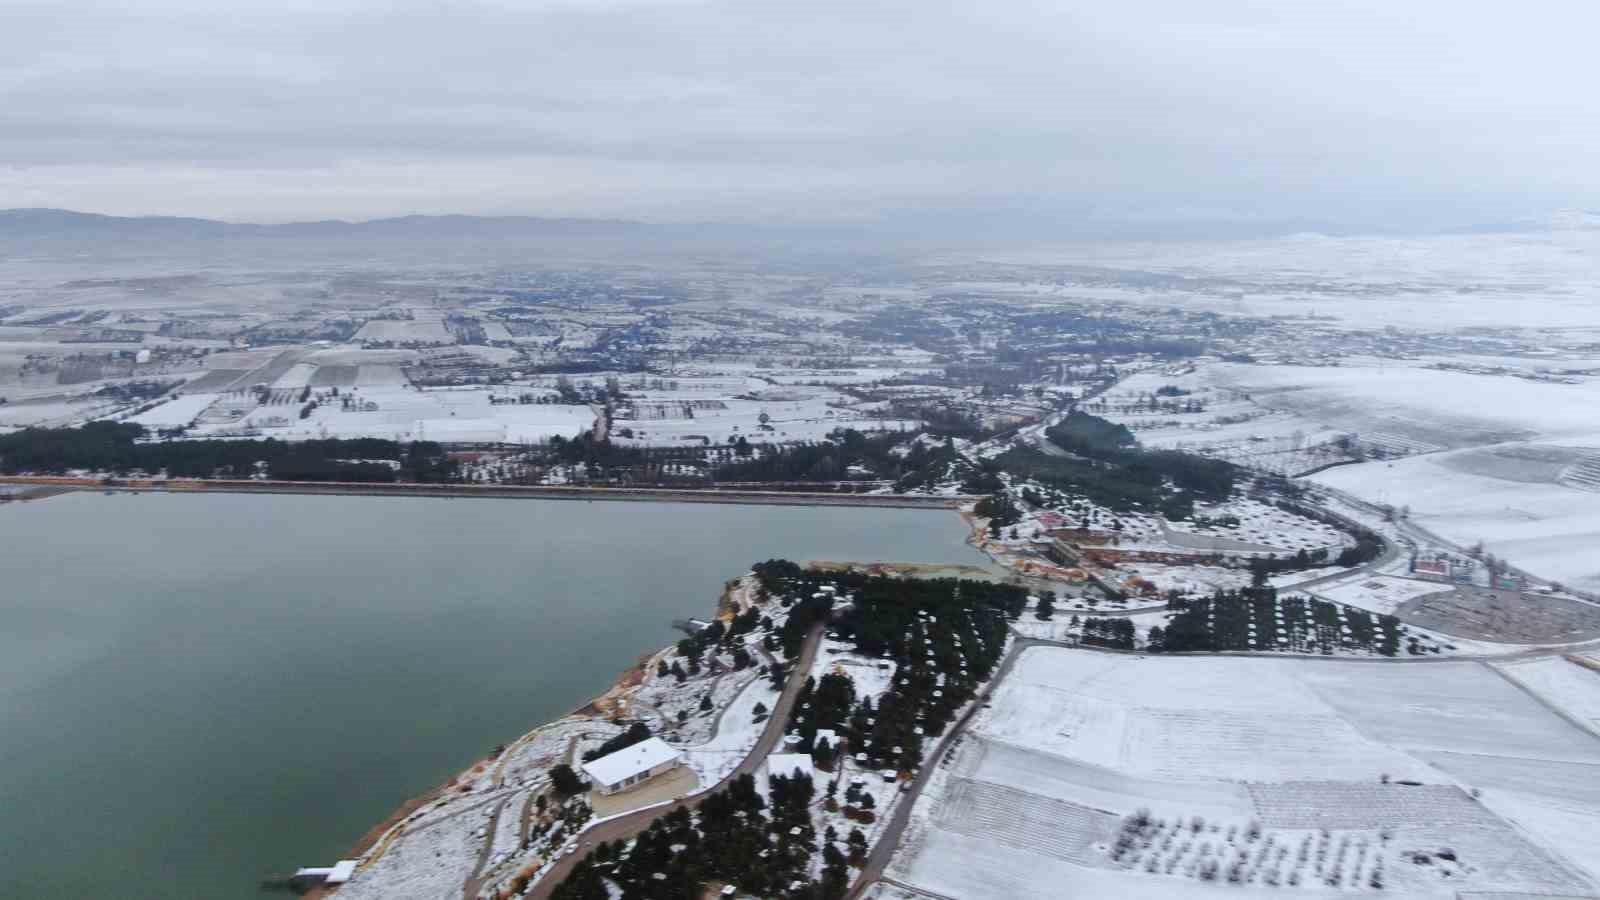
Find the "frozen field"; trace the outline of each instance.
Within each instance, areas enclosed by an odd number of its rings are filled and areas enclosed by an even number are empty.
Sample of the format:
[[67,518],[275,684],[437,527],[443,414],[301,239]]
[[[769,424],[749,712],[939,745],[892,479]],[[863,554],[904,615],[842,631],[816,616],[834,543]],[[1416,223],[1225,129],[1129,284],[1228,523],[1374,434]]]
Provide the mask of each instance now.
[[1312,476],[1315,481],[1372,501],[1411,507],[1413,521],[1460,545],[1469,546],[1481,540],[1485,549],[1532,573],[1585,590],[1600,590],[1600,560],[1593,552],[1600,544],[1600,507],[1593,492],[1553,483],[1529,483],[1467,472],[1451,464],[1453,453],[1335,468]]
[[701,379],[674,381],[672,390],[658,390],[651,386],[639,393],[630,392],[630,402],[622,406],[613,424],[612,439],[617,444],[638,446],[713,445],[727,445],[742,437],[751,444],[820,441],[839,428],[852,428],[863,432],[912,430],[921,426],[920,421],[874,418],[852,407],[853,399],[825,388],[802,386],[762,391],[753,389],[750,379]]
[[[1110,242],[985,253],[985,258],[1005,263],[1090,266],[1096,269],[1206,277],[1193,289],[1153,287],[1141,283],[1070,285],[1071,293],[1161,308],[1177,307],[1248,316],[1321,316],[1337,328],[1374,329],[1388,326],[1431,331],[1474,327],[1519,328],[1600,328],[1600,308],[1591,300],[1599,283],[1593,263],[1600,241],[1595,231],[1555,231],[1550,233],[1453,235],[1407,238],[1304,235],[1262,240],[1154,243]],[[1209,285],[1222,283],[1235,289],[1230,296]]]
[[[344,394],[356,401],[347,407],[338,397],[323,402],[302,419],[297,405],[262,406],[252,409],[241,422],[212,427],[200,433],[231,433],[243,428],[257,428],[263,436],[287,440],[326,438],[376,437],[402,441],[427,440],[444,442],[535,443],[556,435],[571,437],[594,425],[595,414],[588,406],[545,404],[491,404],[489,391],[477,389],[423,391],[393,386],[360,387]],[[372,367],[361,366],[363,375]]]
[[[1292,415],[1300,441],[1312,444],[1333,432],[1353,435],[1362,444],[1402,458],[1333,468],[1311,477],[1369,501],[1410,508],[1416,521],[1454,542],[1468,546],[1482,539],[1487,549],[1536,574],[1590,589],[1600,588],[1600,567],[1579,550],[1600,543],[1600,520],[1594,513],[1593,492],[1600,483],[1600,468],[1594,448],[1600,446],[1600,380],[1569,384],[1426,368],[1416,363],[1357,359],[1335,366],[1214,364],[1178,380],[1228,409],[1245,393],[1251,408],[1273,411],[1266,419],[1251,419],[1232,428],[1263,430],[1254,443],[1269,453],[1291,424],[1276,419]],[[1204,432],[1168,429],[1140,432],[1140,440],[1167,445],[1183,444],[1174,435],[1194,437],[1193,446],[1207,446]],[[1147,388],[1161,378],[1144,374],[1140,383]],[[1219,449],[1231,458],[1224,433]]]
[[1363,574],[1318,585],[1311,592],[1326,599],[1383,614],[1392,614],[1407,601],[1418,597],[1453,591],[1452,585],[1415,579]]
[[217,395],[208,393],[187,393],[182,396],[167,401],[148,411],[129,418],[126,421],[152,428],[170,428],[188,426],[217,399]]
[[[1600,849],[1573,836],[1600,830],[1600,742],[1488,667],[1477,663],[1373,663],[1215,658],[1150,658],[1038,647],[1025,651],[958,751],[929,784],[888,875],[910,887],[945,897],[1208,896],[1220,891],[1292,897],[1377,890],[1402,896],[1455,897],[1458,891],[1594,896]],[[1582,684],[1545,670],[1558,663],[1600,681],[1600,675],[1557,658],[1513,665],[1575,709],[1592,701]],[[1107,827],[1120,834],[1143,810],[1153,819],[1140,838],[1113,854]]]
[[1500,671],[1569,717],[1600,735],[1600,670],[1589,668],[1562,657],[1547,657],[1535,660],[1506,663],[1496,666]]
[[1395,432],[1417,441],[1452,447],[1536,438],[1564,438],[1600,434],[1594,408],[1600,397],[1600,381],[1580,384],[1542,383],[1507,377],[1438,370],[1389,361],[1355,359],[1337,367],[1275,366],[1220,364],[1205,369],[1210,382],[1248,393],[1259,406],[1287,411],[1313,423],[1351,432]]

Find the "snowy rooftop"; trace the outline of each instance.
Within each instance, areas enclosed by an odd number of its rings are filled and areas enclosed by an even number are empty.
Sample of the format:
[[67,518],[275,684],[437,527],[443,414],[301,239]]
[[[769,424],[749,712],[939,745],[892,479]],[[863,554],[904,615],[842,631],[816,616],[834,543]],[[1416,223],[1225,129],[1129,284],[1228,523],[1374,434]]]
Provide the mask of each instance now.
[[616,784],[630,777],[646,772],[655,767],[680,758],[680,752],[658,738],[650,738],[582,765],[583,771],[594,781],[606,785]]
[[812,759],[808,754],[771,754],[767,761],[769,776],[780,776],[790,777],[798,773],[809,777],[814,776],[814,769]]

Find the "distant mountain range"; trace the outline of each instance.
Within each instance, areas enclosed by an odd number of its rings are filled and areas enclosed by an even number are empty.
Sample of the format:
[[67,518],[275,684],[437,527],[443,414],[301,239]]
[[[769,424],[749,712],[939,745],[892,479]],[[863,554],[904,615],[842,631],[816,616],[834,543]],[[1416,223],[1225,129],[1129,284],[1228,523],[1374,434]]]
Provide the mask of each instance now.
[[1542,216],[1514,220],[1510,222],[1475,225],[1455,230],[1462,233],[1533,233],[1575,231],[1600,231],[1600,210],[1564,209]]
[[680,236],[710,236],[744,230],[727,226],[655,225],[619,220],[548,218],[517,216],[489,217],[458,215],[428,216],[417,215],[356,222],[331,220],[270,225],[226,222],[200,218],[154,216],[122,217],[55,209],[0,209],[0,240],[288,238],[311,239],[366,238],[628,238]]
[[[895,220],[872,226],[758,226],[738,224],[653,224],[624,220],[519,216],[416,215],[360,221],[329,220],[274,224],[234,223],[202,218],[155,216],[121,217],[48,208],[0,209],[0,242],[14,243],[182,241],[280,239],[328,242],[394,241],[567,242],[627,242],[641,246],[654,243],[677,247],[682,242],[715,242],[733,245],[784,244],[792,241],[889,240],[917,235],[923,226],[937,232],[937,223]],[[1049,235],[1052,223],[1030,223],[1025,216],[1001,218],[965,230],[966,237],[988,233],[1013,239],[1052,237],[1138,238],[1149,235],[1108,223],[1079,223],[1058,235]],[[1540,217],[1443,230],[1454,234],[1527,233],[1600,230],[1600,211],[1569,208]],[[1237,233],[1223,224],[1191,226],[1181,236],[1189,238],[1270,238],[1308,229],[1288,226]],[[1311,228],[1329,234],[1366,234],[1371,230]]]

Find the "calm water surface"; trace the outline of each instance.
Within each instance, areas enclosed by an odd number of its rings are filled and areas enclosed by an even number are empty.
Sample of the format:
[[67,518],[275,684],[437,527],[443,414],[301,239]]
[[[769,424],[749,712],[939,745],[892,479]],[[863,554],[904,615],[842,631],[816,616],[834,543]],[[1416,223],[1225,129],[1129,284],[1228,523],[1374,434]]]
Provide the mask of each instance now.
[[588,700],[642,654],[674,641],[669,619],[709,613],[723,582],[769,557],[983,564],[954,513],[910,510],[368,497],[78,494],[0,507],[0,897],[257,897],[260,878],[302,865],[328,865],[403,800],[430,788],[501,743]]

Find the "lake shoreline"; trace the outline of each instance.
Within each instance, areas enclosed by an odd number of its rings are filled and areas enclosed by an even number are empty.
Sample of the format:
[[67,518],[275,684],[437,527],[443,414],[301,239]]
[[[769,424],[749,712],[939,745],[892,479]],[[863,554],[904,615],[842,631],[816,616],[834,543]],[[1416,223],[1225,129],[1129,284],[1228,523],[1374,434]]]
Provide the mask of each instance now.
[[[715,716],[697,709],[711,677],[686,692],[636,667],[678,640],[669,622],[712,617],[729,580],[760,560],[904,560],[984,565],[956,518],[926,510],[655,503],[634,504],[396,503],[355,497],[221,492],[111,492],[79,488],[46,503],[0,504],[0,534],[12,549],[6,571],[15,627],[8,637],[27,697],[0,737],[0,748],[57,773],[45,782],[25,777],[26,765],[0,774],[0,789],[41,812],[0,829],[0,849],[22,848],[46,833],[62,848],[76,838],[91,851],[22,854],[12,877],[44,900],[109,893],[156,900],[160,875],[151,864],[148,892],[110,890],[142,867],[212,839],[216,854],[189,855],[159,871],[220,886],[217,896],[255,896],[262,880],[299,866],[330,864],[351,848],[368,849],[386,872],[440,835],[455,835],[463,826],[434,816],[466,808],[478,827],[506,799],[495,855],[528,835],[530,791],[539,792],[549,767],[571,759],[570,737],[587,750],[623,728],[608,721],[618,700],[628,719],[680,723],[684,742],[699,744]],[[96,766],[95,739],[107,724],[137,738],[153,769],[111,784],[113,797],[141,801],[143,830],[120,818],[81,815],[98,796],[75,771]],[[236,802],[199,807],[183,790],[197,782],[228,790]],[[417,811],[397,844],[379,851],[382,834]],[[719,682],[718,709],[754,670]],[[559,719],[557,730],[517,746],[518,735]],[[267,738],[291,731],[300,737],[269,750]],[[215,736],[202,744],[185,737],[193,731]],[[432,864],[407,872],[425,881]],[[437,885],[407,884],[428,897]],[[642,677],[637,705],[627,691]],[[304,661],[285,669],[285,651]]]
[[[425,807],[444,798],[449,792],[491,766],[513,747],[536,740],[544,733],[575,720],[597,720],[616,721],[615,717],[627,715],[625,709],[643,683],[645,672],[675,651],[675,645],[668,645],[645,655],[617,675],[609,687],[594,697],[563,714],[532,728],[505,745],[501,753],[484,756],[433,788],[407,800],[365,833],[341,859],[361,859],[360,869],[370,861],[366,858],[381,842],[398,836],[400,827]],[[734,594],[750,587],[751,574],[747,573],[725,583],[716,601],[714,620],[729,624],[741,606]],[[337,895],[337,888],[318,887],[304,895],[310,900]],[[807,563],[811,565],[846,566],[851,564],[824,563]]]
[[127,492],[293,494],[432,497],[477,497],[507,499],[540,499],[802,506],[872,507],[914,509],[953,509],[972,498],[954,496],[798,491],[549,485],[497,485],[360,482],[303,482],[260,480],[186,479],[122,479],[106,480],[89,477],[31,476],[0,476],[0,483],[55,488],[55,493],[80,490]]

